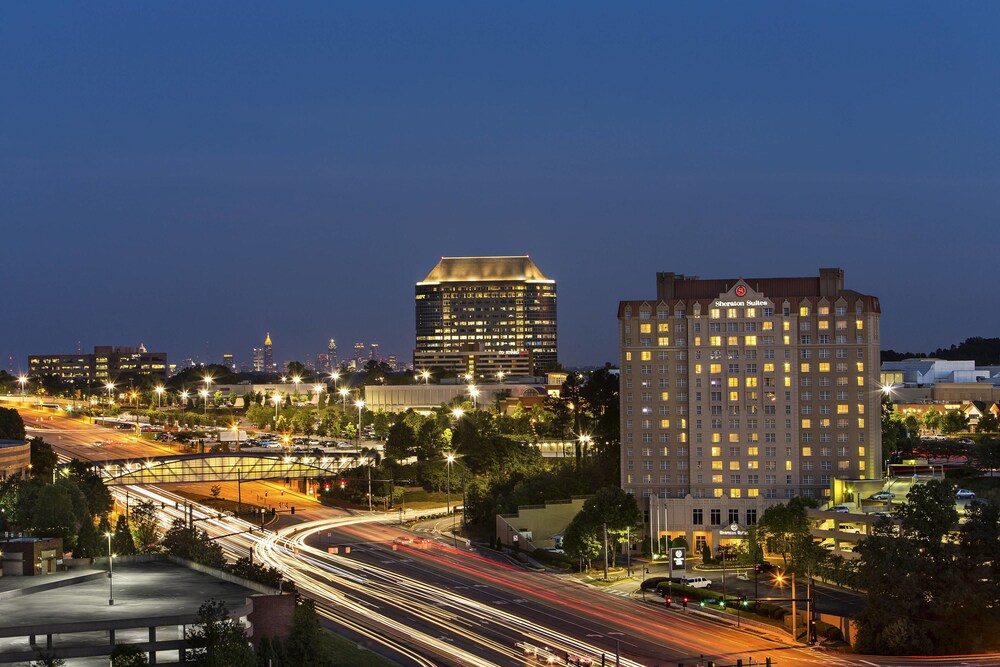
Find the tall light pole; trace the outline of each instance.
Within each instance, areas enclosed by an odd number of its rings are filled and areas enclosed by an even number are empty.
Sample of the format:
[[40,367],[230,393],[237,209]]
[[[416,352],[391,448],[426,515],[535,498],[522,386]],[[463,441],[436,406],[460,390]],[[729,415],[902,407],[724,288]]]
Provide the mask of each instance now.
[[236,433],[236,452],[238,453],[240,450],[240,435],[239,426],[235,419],[231,426],[232,430]]
[[497,372],[497,377],[500,384],[503,384],[504,379],[505,375],[504,371],[501,370]]
[[[358,442],[357,446],[358,452],[360,455],[361,445],[362,417],[365,402],[359,398],[355,403],[355,405],[358,409]],[[372,457],[369,457],[368,464],[368,496],[369,512],[373,511],[371,488],[371,466],[373,462]]]
[[469,384],[467,388],[470,396],[472,400],[474,410],[477,409],[477,400],[480,392],[478,388],[473,384]]
[[333,382],[334,389],[336,389],[340,378],[340,373],[337,371],[333,371],[330,375],[331,379]]
[[207,407],[208,397],[209,393],[207,389],[203,389],[199,392],[203,399],[203,406],[204,404],[203,414],[207,415]]
[[21,393],[23,397],[25,394],[25,387],[28,381],[28,377],[24,375],[20,375],[18,378],[18,382],[20,383],[21,387]]
[[[115,386],[113,383],[109,382],[105,385],[108,392],[108,398],[107,405],[109,409],[111,405],[112,396],[112,392]],[[105,414],[102,410],[102,416]]]
[[109,606],[114,604],[113,591],[113,556],[111,546],[112,533],[108,531],[105,535],[108,542],[108,558],[109,568],[108,572],[109,586]]
[[428,370],[424,370],[420,373],[420,377],[424,380],[425,384],[425,385],[429,384],[430,373]]
[[275,428],[277,428],[278,408],[281,402],[281,398],[280,394],[276,392],[272,397],[272,401],[275,407]]
[[450,451],[446,458],[447,466],[447,502],[448,514],[452,515],[453,523],[452,529],[453,541],[454,545],[457,539],[455,533],[455,518],[452,513],[451,506],[450,475],[451,466],[455,459],[454,455]]
[[138,410],[139,412],[139,393],[134,390],[130,393],[135,402],[135,430],[137,437],[140,433],[139,420]]
[[301,381],[301,377],[296,375],[292,377],[292,380],[295,386],[295,393],[296,397],[298,396],[299,392],[299,385]]
[[319,404],[319,399],[324,387],[320,384],[316,384],[313,388],[314,393],[316,394],[316,399],[317,407]]
[[155,387],[154,390],[157,395],[157,401],[158,409],[162,409],[162,396],[165,390],[164,386],[160,385]]
[[347,388],[341,388],[338,393],[341,395],[343,403],[343,409],[346,413],[346,403],[350,392]]

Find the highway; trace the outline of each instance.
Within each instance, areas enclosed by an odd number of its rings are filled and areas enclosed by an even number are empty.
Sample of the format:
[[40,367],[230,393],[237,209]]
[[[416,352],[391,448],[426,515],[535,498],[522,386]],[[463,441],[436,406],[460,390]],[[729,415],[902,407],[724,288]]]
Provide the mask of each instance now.
[[[277,567],[304,594],[314,599],[321,614],[344,634],[406,665],[467,665],[482,666],[565,664],[566,657],[587,658],[594,664],[644,667],[713,662],[717,665],[764,664],[767,657],[778,667],[815,665],[885,667],[920,665],[969,665],[1000,666],[1000,655],[931,659],[855,656],[808,648],[737,628],[692,610],[668,609],[653,595],[645,602],[584,585],[563,575],[527,570],[492,552],[452,546],[451,539],[430,540],[392,525],[399,519],[395,513],[352,514],[314,505],[294,518],[309,520],[274,531],[248,533],[251,523],[231,517],[218,518],[214,510],[196,505],[193,512],[199,527],[218,539],[230,559],[254,553],[255,560]],[[41,420],[30,410],[24,416],[36,435],[40,430],[61,455],[92,459],[149,454],[150,443],[72,419]],[[183,515],[184,499],[162,487],[116,487],[115,495],[143,496],[162,504],[161,517],[165,524]],[[93,445],[97,433],[117,433],[114,444]]]

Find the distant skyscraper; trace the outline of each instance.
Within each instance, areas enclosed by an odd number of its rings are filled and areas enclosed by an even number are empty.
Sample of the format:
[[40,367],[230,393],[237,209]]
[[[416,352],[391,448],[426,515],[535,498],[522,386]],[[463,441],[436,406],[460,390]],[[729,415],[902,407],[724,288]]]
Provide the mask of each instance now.
[[370,345],[369,354],[369,359],[371,360],[380,361],[379,349],[379,345],[377,342]]
[[328,345],[328,350],[329,370],[331,371],[337,368],[338,364],[337,353],[337,347],[335,339],[331,338]]
[[224,353],[222,359],[223,357],[223,365],[232,370],[236,371],[236,365],[234,361],[234,356],[230,353]]
[[267,372],[277,372],[277,366],[273,358],[273,345],[269,333],[268,333],[264,342],[263,357],[264,355],[264,370]]
[[398,370],[398,364],[397,357],[394,353],[387,356],[387,364],[392,371]]
[[329,355],[326,353],[319,353],[316,358],[313,370],[317,371],[326,372],[330,372]]
[[367,360],[366,357],[366,345],[362,342],[356,342],[354,345],[354,354],[355,366],[359,369],[363,368]]
[[495,257],[443,257],[423,281],[416,283],[416,344],[414,352],[415,370],[434,368],[446,371],[493,377],[498,370],[507,373],[537,373],[557,360],[556,283],[545,276],[528,256],[499,256]]
[[254,372],[264,372],[264,349],[256,347],[252,349],[252,356],[253,362],[252,367]]

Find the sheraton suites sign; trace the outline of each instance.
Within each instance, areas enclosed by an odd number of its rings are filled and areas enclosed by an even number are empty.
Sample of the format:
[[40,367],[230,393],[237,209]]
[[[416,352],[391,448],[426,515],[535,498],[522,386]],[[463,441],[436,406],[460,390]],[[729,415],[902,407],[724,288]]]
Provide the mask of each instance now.
[[736,284],[733,288],[726,293],[721,294],[718,298],[711,303],[713,308],[773,307],[773,303],[762,295],[752,290],[745,283],[741,282]]

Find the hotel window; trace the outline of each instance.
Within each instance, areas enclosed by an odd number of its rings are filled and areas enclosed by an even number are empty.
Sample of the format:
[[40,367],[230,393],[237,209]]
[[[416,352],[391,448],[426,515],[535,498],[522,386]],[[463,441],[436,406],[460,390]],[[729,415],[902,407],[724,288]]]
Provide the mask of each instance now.
[[802,373],[806,373],[810,372],[810,365],[808,362],[804,362],[800,364],[800,372]]
[[801,317],[805,317],[809,316],[810,312],[810,310],[808,306],[801,306],[799,309],[799,316]]
[[734,319],[738,317],[737,313],[737,309],[733,308],[727,308],[726,313],[726,317],[730,319]]
[[717,308],[714,308],[710,309],[709,314],[710,319],[719,319],[721,316],[721,310]]
[[669,346],[669,337],[663,336],[661,336],[657,338],[657,344],[660,346]]
[[644,323],[640,325],[640,333],[651,333],[652,328],[650,323]]
[[728,336],[727,339],[727,345],[732,346],[736,346],[739,344],[738,341],[739,340],[738,336]]
[[704,522],[703,517],[703,510],[699,508],[692,510],[692,525],[703,525]]
[[652,360],[652,353],[649,351],[642,351],[640,354],[640,359],[644,361],[648,361]]
[[713,526],[721,525],[721,509],[710,509],[710,525],[715,525]]
[[710,345],[713,346],[717,346],[715,347],[721,346],[721,336],[711,336],[710,339]]
[[830,372],[830,364],[827,362],[820,362],[819,365],[819,371],[822,373],[826,373]]
[[811,419],[805,418],[804,417],[801,421],[801,428],[805,429],[810,428],[811,428]]
[[[660,322],[657,327],[657,331],[660,333],[665,333],[669,331],[669,323],[665,322]],[[664,318],[659,318],[662,319]]]

